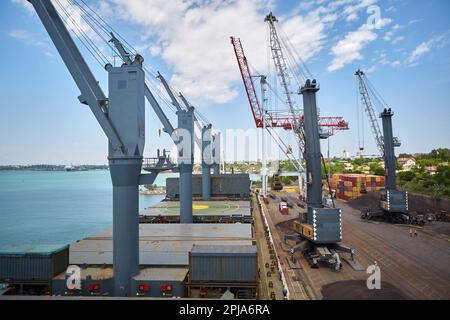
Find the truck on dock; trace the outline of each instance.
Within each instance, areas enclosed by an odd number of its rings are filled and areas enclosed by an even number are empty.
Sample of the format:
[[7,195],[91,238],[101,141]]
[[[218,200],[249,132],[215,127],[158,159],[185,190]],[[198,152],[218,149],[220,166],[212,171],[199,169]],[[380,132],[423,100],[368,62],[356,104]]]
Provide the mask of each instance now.
[[279,205],[279,211],[284,215],[288,215],[289,213],[289,208],[287,202],[280,202]]

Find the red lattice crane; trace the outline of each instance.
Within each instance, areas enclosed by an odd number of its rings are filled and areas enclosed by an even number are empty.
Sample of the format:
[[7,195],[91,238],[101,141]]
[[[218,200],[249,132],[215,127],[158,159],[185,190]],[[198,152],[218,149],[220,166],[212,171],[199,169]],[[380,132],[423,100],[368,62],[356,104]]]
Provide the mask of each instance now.
[[[262,128],[263,124],[262,109],[258,98],[256,92],[252,76],[241,42],[239,38],[231,37],[231,40],[242,78],[255,123],[257,128]],[[289,130],[293,129],[294,119],[291,112],[287,111],[266,110],[266,127],[279,128],[283,128]],[[329,134],[333,135],[336,130],[348,130],[348,123],[341,117],[319,117],[319,126],[326,129]],[[301,116],[298,120],[303,124],[303,117]]]

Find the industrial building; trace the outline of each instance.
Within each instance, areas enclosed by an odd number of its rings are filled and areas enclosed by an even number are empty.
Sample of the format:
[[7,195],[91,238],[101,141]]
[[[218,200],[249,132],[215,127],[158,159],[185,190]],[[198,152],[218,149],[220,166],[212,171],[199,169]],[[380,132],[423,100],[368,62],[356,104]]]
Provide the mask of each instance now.
[[[250,179],[248,174],[222,174],[218,175],[211,175],[211,198],[222,198],[249,199],[250,195]],[[168,178],[166,182],[166,195],[167,199],[174,200],[180,199],[179,178]],[[202,198],[202,175],[192,175],[192,197],[198,199]]]
[[5,283],[15,287],[15,294],[22,294],[26,292],[30,293],[41,294],[50,293],[51,283],[52,278],[61,272],[65,272],[69,263],[69,245],[62,246],[58,245],[2,245],[0,248],[0,283]]

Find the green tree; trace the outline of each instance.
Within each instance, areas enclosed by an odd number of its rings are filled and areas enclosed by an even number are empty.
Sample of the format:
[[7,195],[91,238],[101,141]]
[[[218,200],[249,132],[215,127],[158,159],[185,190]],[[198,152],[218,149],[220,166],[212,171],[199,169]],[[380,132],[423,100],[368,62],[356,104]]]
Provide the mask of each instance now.
[[412,158],[412,155],[410,154],[404,153],[400,153],[399,156],[399,158]]
[[404,172],[400,172],[398,173],[398,177],[400,181],[405,182],[412,181],[416,176],[414,172],[410,171],[406,171]]
[[429,155],[430,155],[430,157],[435,159],[450,160],[450,149],[446,148],[440,148],[438,149],[432,150]]
[[372,163],[369,165],[370,171],[370,173],[376,175],[381,175],[379,176],[385,175],[385,170],[377,163]]
[[441,200],[443,195],[445,194],[446,188],[445,186],[437,184],[434,184],[432,188],[432,195],[435,200]]

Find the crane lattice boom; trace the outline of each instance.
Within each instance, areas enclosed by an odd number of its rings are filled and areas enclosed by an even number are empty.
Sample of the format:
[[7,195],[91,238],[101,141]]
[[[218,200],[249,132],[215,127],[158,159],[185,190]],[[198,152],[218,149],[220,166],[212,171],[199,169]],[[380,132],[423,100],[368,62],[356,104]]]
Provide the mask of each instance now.
[[292,113],[295,114],[294,105],[291,96],[291,92],[289,88],[290,83],[290,79],[288,73],[288,69],[285,58],[282,51],[281,43],[279,38],[275,26],[275,22],[278,20],[270,13],[265,19],[265,21],[269,22],[270,32],[270,46],[275,66],[278,72],[278,75],[286,97],[286,101],[289,108]]
[[[241,42],[239,38],[231,37],[231,43],[232,43],[242,78],[257,129],[263,127],[262,107],[257,96],[253,79]],[[291,111],[267,110],[265,117],[265,125],[269,128],[283,128],[289,130],[293,130],[296,122],[301,126],[303,122],[303,116],[300,116],[300,111],[294,112],[298,115],[294,118]],[[327,128],[332,132],[336,130],[348,130],[348,123],[341,117],[319,117],[319,123],[320,127]]]
[[363,71],[357,70],[355,74],[358,78],[359,82],[359,91],[361,96],[361,100],[364,106],[364,108],[368,116],[371,128],[377,145],[382,155],[384,155],[384,146],[383,137],[381,131],[375,112],[369,93],[367,87],[365,80],[365,75]]
[[250,69],[248,65],[247,60],[241,42],[239,38],[231,37],[231,42],[233,46],[240,70],[242,78],[246,91],[248,99],[252,112],[255,122],[257,127],[263,127],[262,118],[262,109],[259,103],[255,89]]

